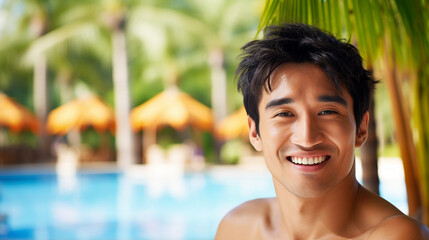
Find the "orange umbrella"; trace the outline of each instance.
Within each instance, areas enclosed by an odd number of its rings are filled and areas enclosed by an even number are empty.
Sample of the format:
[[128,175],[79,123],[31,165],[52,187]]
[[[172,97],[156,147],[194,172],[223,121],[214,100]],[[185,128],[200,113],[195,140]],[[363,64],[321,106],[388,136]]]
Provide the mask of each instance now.
[[165,125],[169,125],[176,129],[180,130],[184,128],[185,126],[190,125],[197,127],[201,129],[210,130],[213,124],[213,118],[211,110],[206,106],[200,103],[187,94],[174,87],[172,87],[158,94],[151,99],[133,109],[131,112],[130,118],[133,129],[137,131],[146,128],[154,128]]
[[216,129],[216,133],[218,137],[224,140],[235,138],[240,136],[247,139],[249,132],[247,117],[247,114],[245,110],[244,106],[238,110],[224,119],[220,122]]
[[109,129],[113,132],[115,125],[115,117],[112,109],[97,96],[92,96],[87,98],[73,100],[51,111],[48,116],[47,123],[47,130],[52,134],[64,135],[72,129],[75,128],[82,130],[90,126],[94,127],[98,131],[104,131]]
[[25,129],[30,129],[34,134],[38,130],[39,124],[37,117],[32,114],[28,109],[23,106],[19,104],[11,98],[4,94],[0,92],[0,127],[3,126],[9,127],[13,132],[18,132]]

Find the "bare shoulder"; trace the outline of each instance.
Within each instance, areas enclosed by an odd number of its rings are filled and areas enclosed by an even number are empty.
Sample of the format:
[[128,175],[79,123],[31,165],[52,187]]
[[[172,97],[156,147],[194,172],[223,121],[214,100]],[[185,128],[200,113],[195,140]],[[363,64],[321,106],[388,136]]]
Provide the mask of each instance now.
[[380,222],[378,225],[374,227],[368,239],[381,239],[392,240],[399,239],[429,240],[429,229],[423,224],[403,214],[399,215],[392,216]]
[[215,239],[217,240],[234,239],[250,239],[255,237],[262,226],[261,221],[267,218],[270,213],[272,199],[255,199],[244,203],[233,209],[223,218],[218,227]]
[[413,239],[418,240],[422,239],[429,240],[429,230],[424,224],[404,214],[389,202],[377,195],[376,195],[361,187],[359,192],[360,196],[360,203],[359,212],[362,217],[360,222],[366,224],[365,227],[367,235],[366,239],[384,239],[388,240],[403,239]]

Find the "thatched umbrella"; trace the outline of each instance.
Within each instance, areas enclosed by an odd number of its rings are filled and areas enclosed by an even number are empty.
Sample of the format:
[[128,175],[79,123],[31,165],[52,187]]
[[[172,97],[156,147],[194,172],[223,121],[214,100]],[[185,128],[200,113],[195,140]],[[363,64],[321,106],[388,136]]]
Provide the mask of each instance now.
[[31,113],[31,111],[26,108],[18,103],[14,100],[3,93],[0,92],[0,127],[4,126],[7,127],[14,132],[18,132],[24,130],[30,130],[34,133],[36,133],[39,127],[39,123],[37,117]]
[[[89,127],[93,127],[100,134],[108,130],[113,133],[115,129],[115,118],[113,109],[109,106],[98,96],[90,96],[85,98],[73,100],[56,108],[49,113],[47,120],[47,130],[50,134],[61,135],[69,134],[69,139],[71,146],[77,149],[81,149],[80,142],[80,136],[79,131],[83,131]],[[108,145],[104,133],[104,138],[100,139],[100,145]],[[59,144],[58,152],[58,156],[62,156],[65,148],[62,151]],[[80,151],[75,152],[78,158],[80,158]],[[90,155],[93,160],[95,155]],[[59,158],[58,162],[61,162],[60,157]],[[86,152],[91,154],[91,152]]]
[[243,137],[241,138],[246,139],[248,138],[249,130],[247,116],[244,106],[238,110],[222,120],[216,128],[216,136],[221,139],[223,140],[227,140],[239,137]]
[[64,135],[73,129],[83,130],[90,126],[99,132],[105,131],[108,129],[113,132],[115,127],[115,117],[112,108],[96,96],[93,96],[82,99],[77,99],[69,102],[51,111],[48,116],[47,123],[47,131],[52,134]]
[[137,131],[143,129],[150,129],[162,126],[169,125],[178,130],[182,130],[189,125],[205,130],[211,130],[213,125],[213,117],[210,108],[192,98],[191,96],[181,91],[174,87],[172,87],[158,94],[151,99],[133,109],[130,116],[132,128]]
[[212,130],[213,126],[213,117],[211,109],[194,99],[189,95],[181,91],[176,87],[170,87],[170,88],[156,95],[146,102],[138,106],[131,111],[130,119],[132,128],[137,131],[144,129],[143,144],[143,152],[145,153],[149,146],[156,143],[156,132],[157,128],[168,125],[178,130],[182,130],[187,126],[192,126],[204,130]]

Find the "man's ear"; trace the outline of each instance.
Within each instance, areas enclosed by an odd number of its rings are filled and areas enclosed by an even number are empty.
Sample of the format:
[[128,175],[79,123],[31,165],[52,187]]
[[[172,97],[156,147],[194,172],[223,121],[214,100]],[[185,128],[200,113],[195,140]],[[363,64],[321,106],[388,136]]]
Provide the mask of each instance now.
[[366,112],[363,117],[360,124],[356,138],[355,143],[355,147],[359,147],[363,145],[367,139],[368,133],[369,114],[369,112]]
[[249,134],[249,138],[252,145],[255,149],[257,151],[262,151],[262,143],[260,138],[257,132],[256,127],[255,121],[249,116],[248,116]]

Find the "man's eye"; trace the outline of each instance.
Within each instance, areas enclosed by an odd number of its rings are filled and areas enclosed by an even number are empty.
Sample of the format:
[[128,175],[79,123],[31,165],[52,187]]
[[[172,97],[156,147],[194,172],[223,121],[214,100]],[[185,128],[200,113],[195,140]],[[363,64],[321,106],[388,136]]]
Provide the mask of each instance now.
[[331,110],[324,110],[320,112],[319,115],[328,115],[335,114],[338,112]]
[[288,112],[283,112],[276,114],[276,116],[285,117],[289,117],[294,116],[292,113]]

